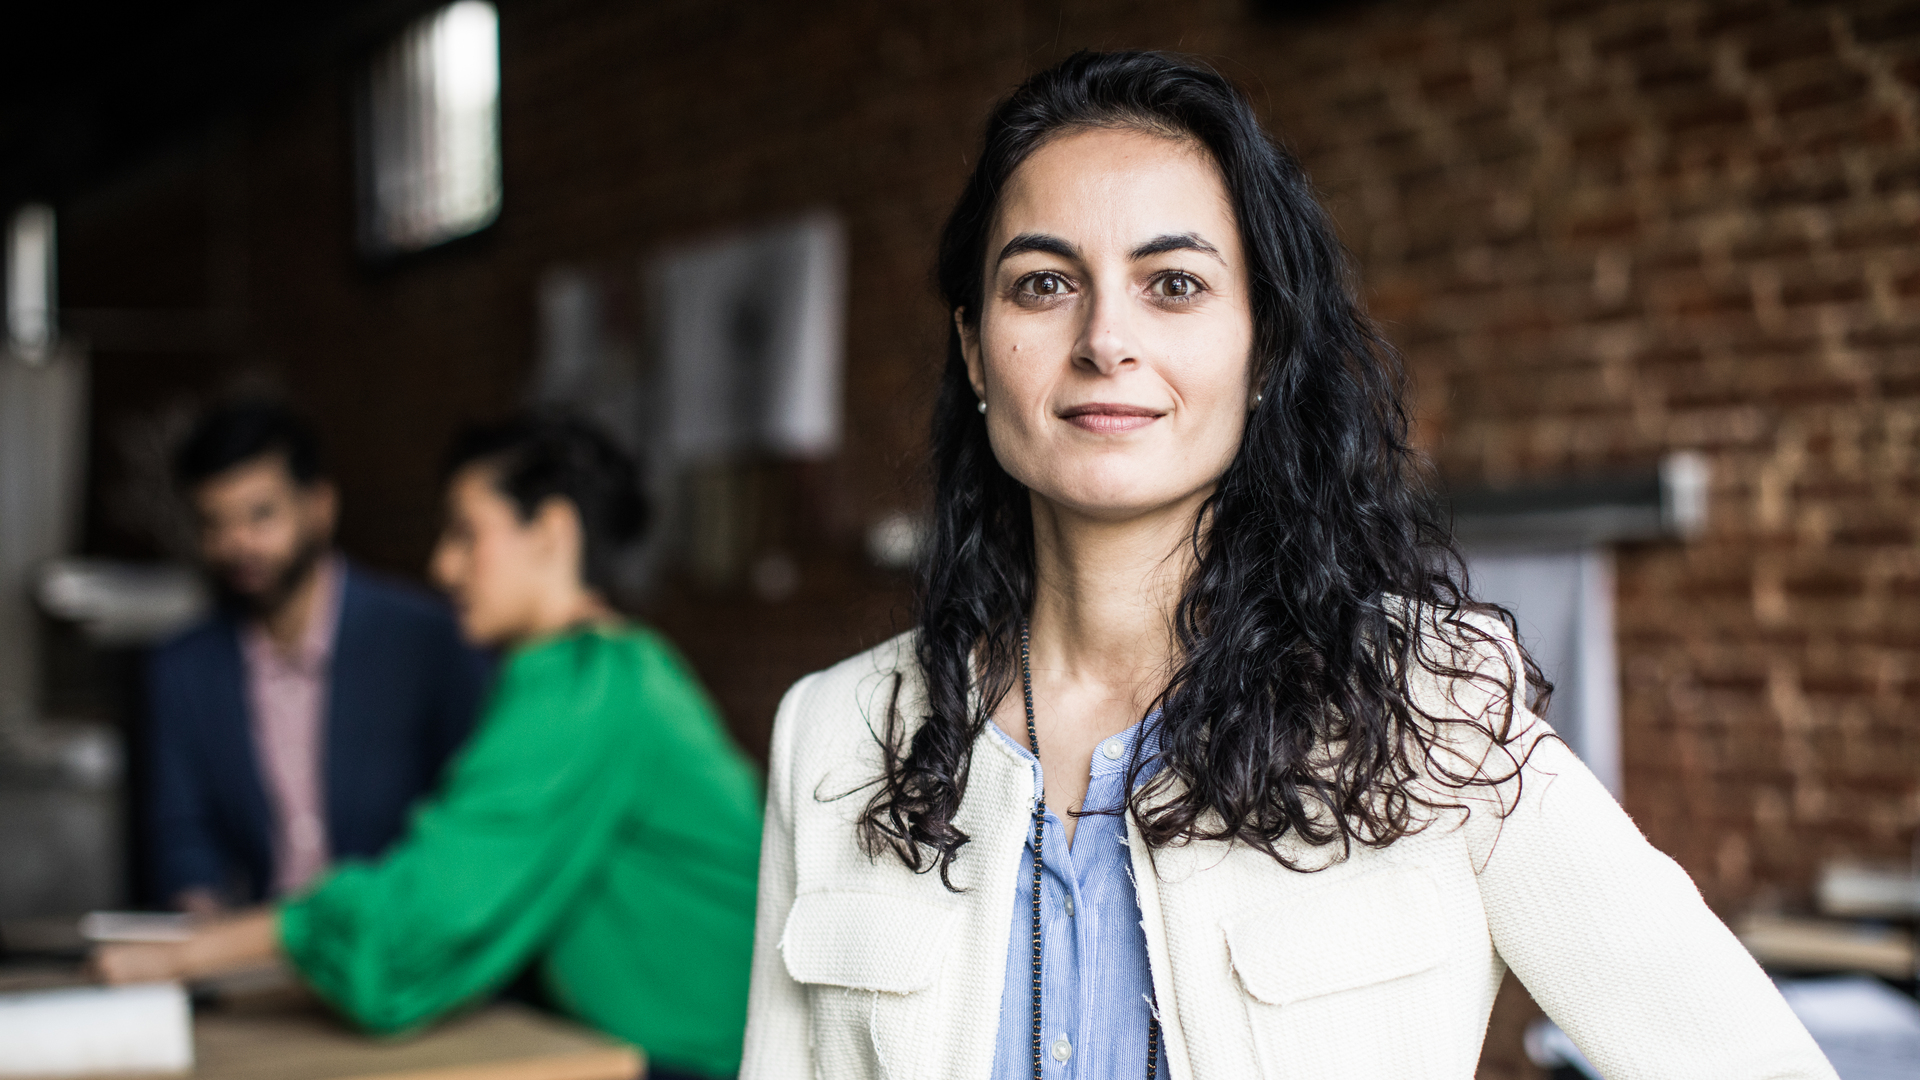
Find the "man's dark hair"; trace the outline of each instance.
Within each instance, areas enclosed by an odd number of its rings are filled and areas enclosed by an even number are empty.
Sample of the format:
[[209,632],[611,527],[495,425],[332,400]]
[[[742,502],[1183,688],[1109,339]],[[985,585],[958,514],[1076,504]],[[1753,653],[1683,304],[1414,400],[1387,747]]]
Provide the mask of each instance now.
[[174,469],[177,482],[188,491],[237,466],[274,454],[282,457],[294,481],[304,487],[324,477],[319,440],[312,426],[291,409],[279,403],[252,401],[220,406],[202,417],[174,455]]
[[642,538],[651,515],[636,461],[598,429],[574,416],[543,413],[518,415],[499,422],[471,426],[458,435],[445,462],[444,475],[448,477],[468,465],[481,464],[491,469],[494,489],[513,502],[522,521],[531,520],[549,498],[563,498],[572,504],[580,518],[583,536],[582,575],[585,583],[610,599],[615,595],[618,555]]

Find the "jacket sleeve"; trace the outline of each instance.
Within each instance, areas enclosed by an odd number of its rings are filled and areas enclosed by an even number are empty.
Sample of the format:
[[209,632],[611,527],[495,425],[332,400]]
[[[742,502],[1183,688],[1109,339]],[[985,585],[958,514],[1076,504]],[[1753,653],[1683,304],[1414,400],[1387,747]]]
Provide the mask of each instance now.
[[194,750],[191,726],[193,704],[180,684],[180,659],[162,650],[150,655],[147,666],[146,767],[146,814],[156,902],[169,906],[185,890],[202,887],[220,891],[227,883],[228,872],[209,803],[211,796]]
[[[1493,751],[1490,777],[1501,780],[1495,801],[1476,799],[1467,826],[1485,910],[1497,951],[1539,1003],[1608,1080],[1836,1080],[1833,1069],[1762,970],[1706,904],[1688,876],[1674,861],[1653,847],[1595,776],[1549,728],[1515,701],[1509,754]],[[1499,667],[1518,663],[1512,640],[1502,627],[1494,643],[1506,655]]]
[[778,709],[772,737],[748,1015],[740,1080],[774,1080],[815,1075],[805,988],[790,977],[779,948],[797,889],[793,800],[794,745],[808,691],[818,676],[807,676],[788,691]]
[[545,942],[602,865],[637,792],[649,789],[649,756],[623,702],[615,702],[614,657],[609,650],[549,649],[509,665],[480,732],[449,768],[442,791],[417,812],[405,837],[377,863],[348,863],[280,912],[280,941],[293,964],[320,995],[364,1028],[383,1033],[415,1026],[506,982]]

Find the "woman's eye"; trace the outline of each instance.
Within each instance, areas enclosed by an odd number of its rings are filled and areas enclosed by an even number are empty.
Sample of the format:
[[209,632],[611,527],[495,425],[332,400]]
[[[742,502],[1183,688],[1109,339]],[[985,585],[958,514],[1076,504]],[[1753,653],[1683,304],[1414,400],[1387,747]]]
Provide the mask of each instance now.
[[1190,298],[1202,291],[1201,283],[1191,275],[1177,272],[1164,275],[1156,279],[1152,286],[1152,293],[1157,296],[1180,299]]
[[1047,272],[1041,272],[1029,276],[1022,282],[1020,291],[1028,295],[1042,297],[1055,297],[1063,295],[1069,291],[1069,286],[1065,278],[1058,274]]

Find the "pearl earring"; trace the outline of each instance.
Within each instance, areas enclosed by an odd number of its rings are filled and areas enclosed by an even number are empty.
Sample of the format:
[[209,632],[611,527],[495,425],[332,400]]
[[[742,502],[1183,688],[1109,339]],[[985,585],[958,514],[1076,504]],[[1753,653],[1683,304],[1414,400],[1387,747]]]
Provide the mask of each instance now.
[[1263,401],[1263,392],[1257,391],[1254,397],[1250,411],[1253,409],[1258,407]]
[[987,404],[983,399],[978,401],[977,406],[978,412],[983,415],[987,412]]

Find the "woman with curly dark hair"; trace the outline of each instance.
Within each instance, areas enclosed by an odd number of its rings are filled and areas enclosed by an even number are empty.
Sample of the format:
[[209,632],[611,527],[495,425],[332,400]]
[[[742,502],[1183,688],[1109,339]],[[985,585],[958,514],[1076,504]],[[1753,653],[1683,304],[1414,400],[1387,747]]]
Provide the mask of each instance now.
[[1830,1068],[1773,988],[1674,863],[1649,846],[1594,777],[1536,716],[1548,689],[1517,645],[1506,613],[1470,600],[1446,523],[1418,477],[1396,358],[1359,309],[1341,248],[1299,165],[1264,133],[1243,95],[1210,69],[1153,53],[1080,54],[1031,79],[1000,106],[940,246],[939,280],[953,325],[933,426],[934,520],[916,630],[794,686],[774,729],[744,1076],[1471,1078],[1496,989],[1509,966],[1609,1077],[1832,1077]]

